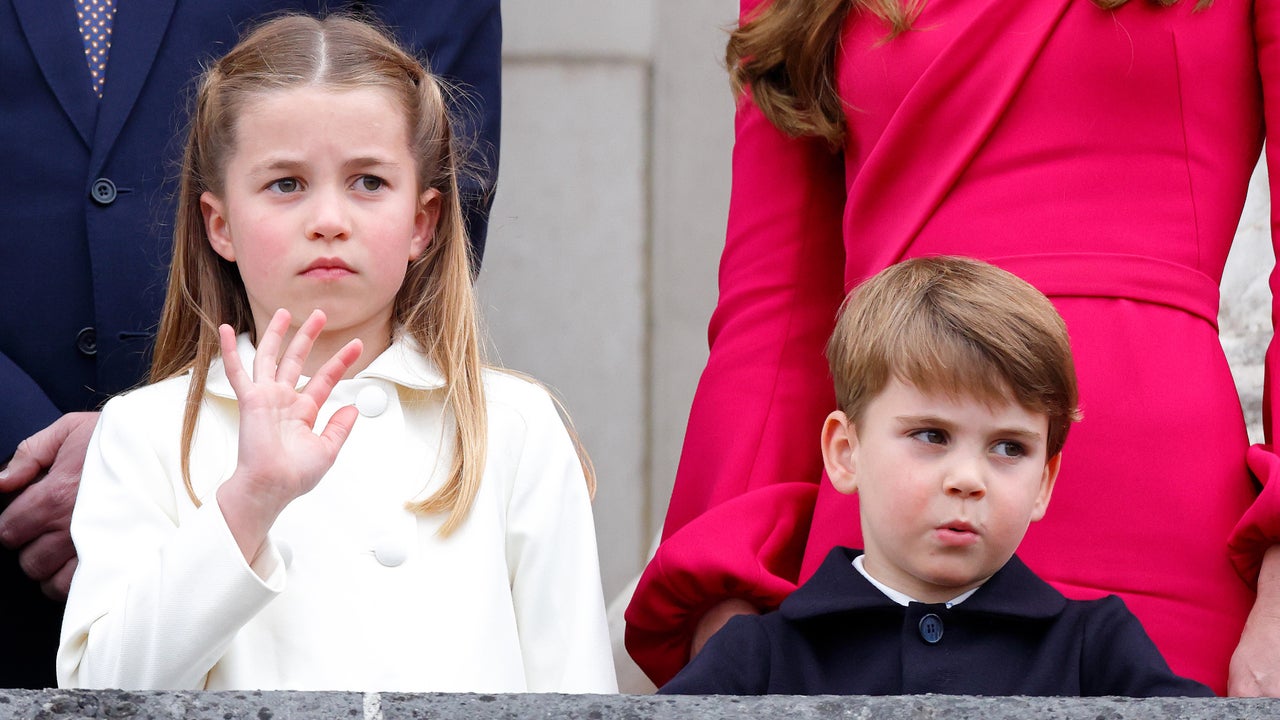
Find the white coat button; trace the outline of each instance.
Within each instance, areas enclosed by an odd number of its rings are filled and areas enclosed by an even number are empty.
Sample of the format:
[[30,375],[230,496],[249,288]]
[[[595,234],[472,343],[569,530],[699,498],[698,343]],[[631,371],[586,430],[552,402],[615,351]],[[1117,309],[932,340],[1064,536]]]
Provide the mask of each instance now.
[[374,554],[378,562],[387,567],[396,567],[404,563],[407,557],[407,547],[392,536],[384,536],[375,543]]
[[371,385],[360,390],[357,394],[355,401],[355,405],[361,415],[368,417],[375,417],[380,415],[386,410],[388,402],[387,394],[383,389]]

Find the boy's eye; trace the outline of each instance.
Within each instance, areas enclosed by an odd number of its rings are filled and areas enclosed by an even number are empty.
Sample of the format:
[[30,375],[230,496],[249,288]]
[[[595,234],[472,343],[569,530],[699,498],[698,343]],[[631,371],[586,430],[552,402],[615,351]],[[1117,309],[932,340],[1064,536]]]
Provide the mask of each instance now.
[[943,431],[935,429],[925,429],[914,431],[910,436],[922,442],[930,444],[945,444],[947,440],[947,436]]
[[1010,441],[1003,441],[996,443],[993,447],[993,452],[1000,456],[1013,458],[1020,457],[1026,454],[1026,449],[1022,444]]
[[357,187],[362,190],[372,192],[379,190],[384,184],[384,180],[376,176],[368,175],[362,175],[357,181]]
[[300,184],[298,180],[294,178],[282,178],[271,183],[269,187],[277,192],[284,193],[291,193],[296,192],[300,189]]

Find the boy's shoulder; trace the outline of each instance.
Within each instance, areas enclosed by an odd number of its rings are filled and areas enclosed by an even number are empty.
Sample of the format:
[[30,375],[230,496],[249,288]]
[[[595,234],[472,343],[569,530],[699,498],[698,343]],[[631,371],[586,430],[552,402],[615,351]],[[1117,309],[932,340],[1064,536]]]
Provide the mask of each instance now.
[[854,559],[863,554],[861,550],[837,545],[830,551],[814,574],[799,586],[780,606],[773,622],[803,622],[829,615],[880,609],[892,610],[900,607],[869,582],[854,566]]

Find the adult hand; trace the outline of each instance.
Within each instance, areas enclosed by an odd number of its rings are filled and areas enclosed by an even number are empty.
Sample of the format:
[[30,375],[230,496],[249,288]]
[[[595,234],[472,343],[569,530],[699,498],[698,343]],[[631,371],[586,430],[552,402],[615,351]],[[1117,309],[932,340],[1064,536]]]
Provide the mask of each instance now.
[[1264,557],[1258,583],[1258,594],[1230,663],[1228,685],[1228,695],[1233,696],[1257,696],[1280,697],[1280,546],[1272,546]]
[[0,493],[18,493],[0,516],[0,544],[18,551],[20,567],[33,580],[39,582],[46,595],[57,600],[65,600],[76,564],[76,553],[68,530],[87,448],[98,417],[97,412],[68,413],[22,442],[4,470],[0,472]]
[[690,661],[700,652],[712,635],[722,628],[733,616],[746,614],[759,615],[759,610],[753,605],[742,598],[731,598],[720,602],[703,615],[696,628],[692,640],[690,655]]

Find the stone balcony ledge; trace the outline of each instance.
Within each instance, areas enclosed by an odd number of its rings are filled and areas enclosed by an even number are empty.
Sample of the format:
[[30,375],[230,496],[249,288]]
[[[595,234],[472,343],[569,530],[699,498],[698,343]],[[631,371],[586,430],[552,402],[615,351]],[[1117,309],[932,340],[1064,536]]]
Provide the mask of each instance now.
[[0,690],[0,720],[59,720],[77,718],[110,718],[118,720],[306,720],[331,718],[349,720],[409,720],[471,718],[533,718],[583,720],[622,718],[628,720],[776,718],[803,720],[966,720],[1007,720],[1029,718],[1060,720],[1117,720],[1159,718],[1186,720],[1257,720],[1280,717],[1280,700],[1254,699],[1178,699],[979,697],[944,696],[868,697],[864,696],[672,697],[643,695],[423,694],[332,692],[126,692],[120,691]]

